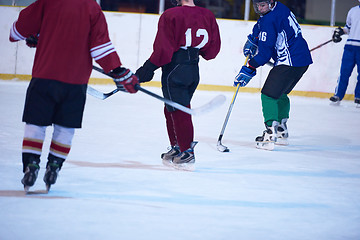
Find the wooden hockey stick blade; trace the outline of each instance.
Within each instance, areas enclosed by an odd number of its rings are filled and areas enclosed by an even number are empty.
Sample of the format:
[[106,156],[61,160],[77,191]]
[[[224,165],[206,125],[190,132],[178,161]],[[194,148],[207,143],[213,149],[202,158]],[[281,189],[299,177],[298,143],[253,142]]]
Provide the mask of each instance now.
[[103,100],[111,96],[121,90],[119,88],[115,89],[112,91],[108,93],[104,93],[88,85],[87,88],[87,93],[92,96],[99,99]]

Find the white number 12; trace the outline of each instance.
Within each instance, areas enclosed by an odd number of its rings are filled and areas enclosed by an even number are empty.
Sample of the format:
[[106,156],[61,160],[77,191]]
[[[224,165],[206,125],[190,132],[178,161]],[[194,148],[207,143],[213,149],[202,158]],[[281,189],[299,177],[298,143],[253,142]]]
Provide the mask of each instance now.
[[[199,49],[205,46],[209,39],[208,35],[208,31],[207,33],[206,29],[198,29],[196,32],[196,37],[200,37],[203,36],[203,39],[199,45],[195,46],[195,48],[199,48]],[[190,47],[192,43],[192,29],[190,28],[189,27],[185,33],[186,41],[185,47],[184,45],[182,48]]]

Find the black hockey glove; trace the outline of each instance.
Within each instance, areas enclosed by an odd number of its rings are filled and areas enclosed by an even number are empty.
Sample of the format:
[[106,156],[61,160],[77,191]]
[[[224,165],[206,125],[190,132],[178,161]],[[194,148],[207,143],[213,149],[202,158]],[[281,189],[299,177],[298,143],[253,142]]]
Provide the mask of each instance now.
[[120,90],[125,91],[131,93],[135,93],[138,91],[136,87],[137,84],[139,83],[138,78],[137,76],[132,73],[129,69],[121,67],[117,67],[108,74],[113,78],[113,79],[116,85]]
[[136,75],[138,76],[139,80],[140,83],[147,82],[151,81],[154,75],[154,71],[159,68],[159,67],[155,65],[148,60],[143,64],[143,66],[138,69],[135,74]]
[[342,40],[341,36],[345,34],[344,30],[340,27],[339,27],[335,29],[332,37],[333,42],[337,43],[341,41]]
[[36,48],[38,41],[38,37],[36,36],[31,35],[30,37],[26,38],[26,45],[31,48]]

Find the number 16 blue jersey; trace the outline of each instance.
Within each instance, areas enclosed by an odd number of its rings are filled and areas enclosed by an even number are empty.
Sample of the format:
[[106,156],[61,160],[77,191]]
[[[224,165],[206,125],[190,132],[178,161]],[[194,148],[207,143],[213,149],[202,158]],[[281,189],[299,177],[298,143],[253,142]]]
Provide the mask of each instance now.
[[275,62],[275,65],[283,65],[299,67],[307,66],[312,63],[312,58],[307,43],[303,37],[301,29],[294,15],[286,6],[279,2],[276,2],[274,8],[269,12],[261,17],[253,27],[253,36],[258,38],[258,53],[254,58],[250,60],[249,64],[254,67],[258,67],[263,65],[268,62],[272,57]]

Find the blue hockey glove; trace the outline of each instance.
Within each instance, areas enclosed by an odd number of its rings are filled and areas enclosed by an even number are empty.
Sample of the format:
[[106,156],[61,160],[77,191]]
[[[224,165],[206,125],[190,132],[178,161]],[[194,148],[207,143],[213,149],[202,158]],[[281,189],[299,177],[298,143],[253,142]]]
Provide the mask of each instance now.
[[245,66],[243,66],[240,71],[239,74],[235,77],[234,84],[235,88],[239,83],[240,85],[240,87],[242,87],[246,86],[251,79],[256,75],[256,69],[253,69],[249,67]]
[[250,56],[251,58],[256,54],[258,46],[257,45],[258,39],[257,39],[250,34],[249,34],[247,38],[249,38],[248,39],[245,44],[243,48],[243,52],[245,56],[251,55]]

